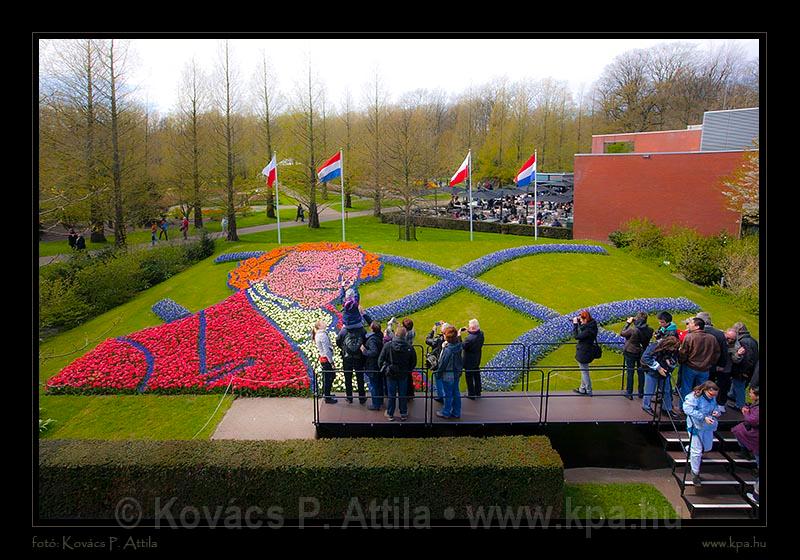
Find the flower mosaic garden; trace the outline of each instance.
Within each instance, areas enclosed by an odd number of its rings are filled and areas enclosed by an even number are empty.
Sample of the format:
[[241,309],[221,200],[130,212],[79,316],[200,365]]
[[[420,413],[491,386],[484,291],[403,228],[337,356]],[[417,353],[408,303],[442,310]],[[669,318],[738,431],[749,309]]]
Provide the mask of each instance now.
[[[259,395],[306,395],[313,386],[320,358],[311,336],[311,326],[322,319],[333,344],[341,322],[340,306],[344,290],[342,286],[381,279],[385,264],[413,269],[438,279],[434,285],[390,302],[364,309],[372,318],[380,320],[410,315],[464,289],[543,323],[525,333],[485,364],[484,385],[487,390],[510,390],[519,377],[524,347],[532,348],[528,354],[532,362],[572,336],[571,317],[581,310],[566,315],[477,279],[479,275],[500,264],[531,255],[564,252],[605,255],[605,248],[590,245],[558,244],[522,246],[485,255],[454,270],[405,257],[371,253],[354,244],[319,242],[280,247],[267,252],[233,253],[219,256],[215,262],[239,261],[228,275],[227,284],[235,293],[219,303],[193,314],[174,300],[160,300],[151,310],[166,323],[127,335],[106,340],[89,353],[71,363],[46,383],[50,394],[189,393],[230,392]],[[650,312],[662,310],[696,311],[699,307],[688,299],[653,298],[621,301],[590,307],[589,311],[600,324],[608,324],[643,310]],[[614,347],[622,340],[618,335],[601,328],[599,342]],[[341,368],[340,352],[334,352],[334,368]],[[334,390],[343,390],[342,375],[337,376]],[[422,378],[415,374],[416,389],[422,389]]]

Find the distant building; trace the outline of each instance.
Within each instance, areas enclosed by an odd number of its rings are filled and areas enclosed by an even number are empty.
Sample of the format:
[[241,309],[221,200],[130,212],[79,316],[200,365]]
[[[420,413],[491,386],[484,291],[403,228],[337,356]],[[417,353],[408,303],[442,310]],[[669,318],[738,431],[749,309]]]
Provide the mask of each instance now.
[[665,229],[675,225],[690,227],[705,235],[716,234],[724,230],[735,236],[739,229],[739,214],[726,209],[726,200],[721,191],[721,180],[741,165],[745,151],[752,149],[759,132],[759,108],[705,112],[702,125],[693,125],[684,130],[598,135],[592,136],[592,154],[575,154],[574,177],[574,238],[608,241],[608,234],[620,228],[631,219],[646,217]]

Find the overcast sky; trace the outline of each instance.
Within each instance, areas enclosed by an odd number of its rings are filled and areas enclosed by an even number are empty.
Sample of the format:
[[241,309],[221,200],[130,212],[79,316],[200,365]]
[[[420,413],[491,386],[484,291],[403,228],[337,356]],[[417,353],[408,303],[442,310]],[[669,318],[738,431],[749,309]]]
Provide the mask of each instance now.
[[[674,41],[666,39],[474,39],[231,39],[233,62],[238,66],[244,91],[249,88],[249,80],[256,71],[265,52],[277,75],[279,89],[286,94],[292,94],[298,81],[305,79],[309,56],[314,72],[326,88],[328,103],[339,107],[348,88],[355,103],[360,103],[365,85],[371,81],[377,67],[386,90],[394,100],[406,92],[421,88],[444,90],[449,96],[461,93],[473,85],[481,85],[503,75],[510,80],[551,78],[566,81],[575,94],[583,84],[588,89],[617,55],[629,50]],[[143,99],[160,112],[170,112],[176,103],[180,78],[186,63],[195,57],[201,67],[210,72],[215,65],[220,41],[216,39],[135,39],[130,41],[133,55],[131,81]],[[758,40],[734,40],[742,45],[749,59],[758,56]],[[681,39],[676,40],[696,43],[705,49],[725,43],[724,39]]]

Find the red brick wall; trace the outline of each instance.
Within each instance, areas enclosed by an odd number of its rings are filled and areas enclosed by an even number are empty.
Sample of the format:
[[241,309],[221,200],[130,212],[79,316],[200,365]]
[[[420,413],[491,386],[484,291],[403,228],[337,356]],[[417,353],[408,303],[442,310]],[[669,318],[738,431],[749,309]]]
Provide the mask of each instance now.
[[729,175],[742,163],[743,151],[733,152],[702,152],[678,154],[654,154],[646,158],[641,155],[576,155],[574,168],[575,178],[574,203],[574,238],[579,239],[590,239],[607,242],[609,233],[620,228],[627,221],[634,218],[646,217],[665,229],[675,224],[694,228],[704,235],[716,234],[723,230],[735,235],[738,231],[737,214],[726,209],[724,197],[719,186],[721,178]]
[[607,135],[593,136],[592,143],[592,154],[599,154],[604,153],[604,143],[609,142],[634,142],[634,153],[659,152],[677,152],[700,151],[702,130],[687,130],[644,133]]

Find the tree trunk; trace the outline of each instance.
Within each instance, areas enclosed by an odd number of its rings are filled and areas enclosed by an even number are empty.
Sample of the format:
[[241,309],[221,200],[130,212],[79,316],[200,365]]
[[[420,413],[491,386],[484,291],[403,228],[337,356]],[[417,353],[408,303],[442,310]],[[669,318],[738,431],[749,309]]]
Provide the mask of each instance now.
[[92,68],[91,40],[87,40],[87,117],[86,160],[88,189],[91,195],[90,204],[90,243],[107,243],[104,233],[103,221],[96,182],[94,147],[94,124],[95,118],[94,114],[93,93]]
[[276,218],[275,198],[274,191],[272,187],[267,187],[267,218]]
[[345,207],[348,208],[353,208],[352,203],[352,197],[351,193],[346,190],[345,195]]
[[124,221],[123,208],[121,178],[121,167],[119,151],[118,130],[118,119],[116,99],[116,77],[114,71],[113,39],[111,43],[110,60],[111,114],[112,135],[113,181],[113,193],[115,217],[114,223],[115,245],[123,248],[126,244],[126,230]]
[[308,217],[308,228],[319,228],[320,224],[318,210],[316,202],[311,202],[309,206]]
[[200,229],[203,227],[202,208],[200,197],[199,155],[197,135],[197,125],[196,102],[193,102],[192,129],[192,140],[193,146],[192,150],[193,162],[193,192],[194,224],[196,229]]

